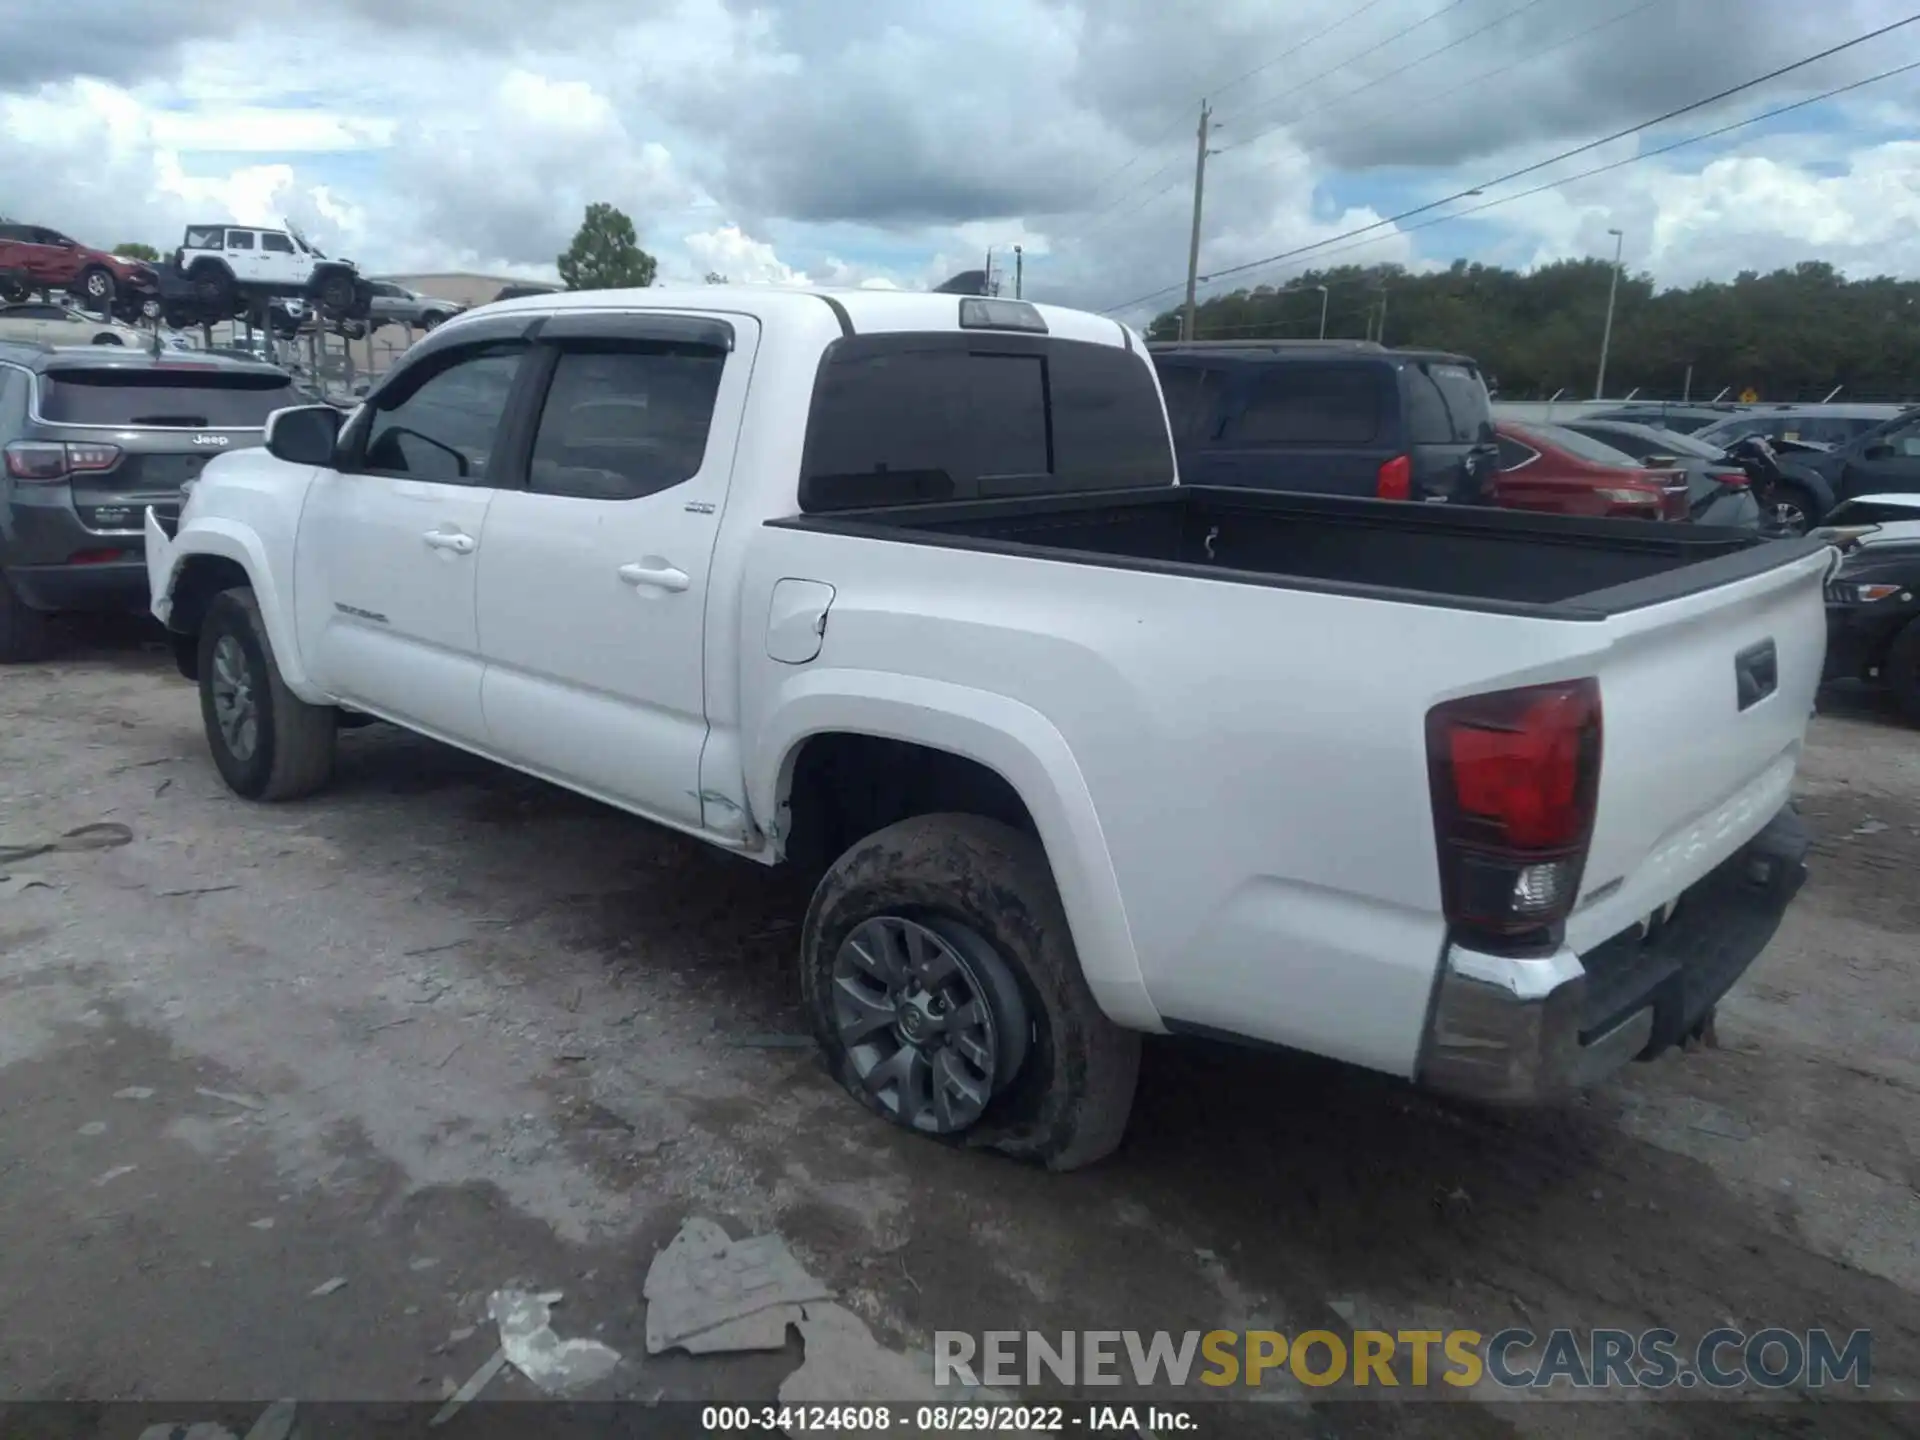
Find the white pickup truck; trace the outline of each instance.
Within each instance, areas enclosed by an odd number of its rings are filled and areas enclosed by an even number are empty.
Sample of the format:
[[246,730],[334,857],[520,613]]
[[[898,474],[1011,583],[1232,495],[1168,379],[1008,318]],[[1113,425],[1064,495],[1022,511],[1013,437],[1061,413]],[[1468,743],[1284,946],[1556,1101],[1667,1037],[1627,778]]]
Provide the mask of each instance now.
[[1066,1168],[1100,1158],[1121,1140],[1145,1031],[1293,1046],[1471,1097],[1529,1101],[1560,1095],[1693,1033],[1770,937],[1804,873],[1805,838],[1787,802],[1824,657],[1822,585],[1836,554],[1816,539],[1761,544],[1737,531],[1177,486],[1165,410],[1140,337],[1110,319],[1018,302],[932,294],[807,292],[738,287],[532,296],[461,315],[415,346],[351,418],[323,406],[277,412],[261,449],[210,463],[176,521],[147,517],[151,602],[200,692],[214,761],[240,795],[287,800],[326,783],[341,715],[382,717],[768,864],[795,863],[820,876],[802,936],[805,999],[829,1065],[851,1093],[897,1124]]

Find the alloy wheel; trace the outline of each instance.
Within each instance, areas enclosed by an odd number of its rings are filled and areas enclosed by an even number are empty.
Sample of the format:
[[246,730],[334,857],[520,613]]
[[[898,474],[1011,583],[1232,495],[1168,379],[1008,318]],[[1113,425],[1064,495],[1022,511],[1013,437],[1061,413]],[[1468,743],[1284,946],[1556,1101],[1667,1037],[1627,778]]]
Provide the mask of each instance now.
[[223,742],[234,759],[243,763],[253,758],[259,739],[259,718],[253,678],[238,637],[228,634],[220,637],[214,649],[211,687],[215,717]]
[[837,953],[832,968],[831,1019],[856,1076],[884,1112],[903,1125],[931,1134],[959,1134],[979,1120],[994,1096],[1018,1071],[1028,1047],[1029,1025],[1026,1006],[1011,969],[989,942],[966,926],[944,918],[914,919],[883,913],[855,926]]

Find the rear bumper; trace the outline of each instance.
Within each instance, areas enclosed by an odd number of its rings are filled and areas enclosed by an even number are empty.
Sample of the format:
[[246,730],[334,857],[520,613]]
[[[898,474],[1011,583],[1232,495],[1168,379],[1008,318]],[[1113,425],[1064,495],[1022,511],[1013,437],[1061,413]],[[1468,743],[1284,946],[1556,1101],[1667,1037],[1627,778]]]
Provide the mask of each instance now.
[[132,559],[120,562],[54,566],[24,566],[8,568],[5,575],[17,595],[30,609],[47,612],[144,612],[148,607],[148,575],[139,540],[116,536],[117,542],[131,550]]
[[1694,1031],[1766,946],[1806,876],[1807,834],[1791,808],[1782,810],[1751,842],[1681,896],[1669,919],[1646,932],[1637,927],[1578,957],[1566,949],[1544,956],[1511,959],[1451,945],[1446,953],[1420,1071],[1422,1084],[1470,1099],[1524,1103],[1550,1101],[1591,1085],[1636,1059],[1650,1059]]

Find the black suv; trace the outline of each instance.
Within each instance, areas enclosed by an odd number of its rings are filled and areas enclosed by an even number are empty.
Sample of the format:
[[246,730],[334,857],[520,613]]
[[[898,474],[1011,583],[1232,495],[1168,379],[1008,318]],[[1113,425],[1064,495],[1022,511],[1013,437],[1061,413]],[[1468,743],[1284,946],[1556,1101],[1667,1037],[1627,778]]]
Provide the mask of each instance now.
[[147,610],[148,586],[144,553],[144,510],[177,516],[182,488],[213,456],[262,444],[265,420],[273,409],[304,403],[287,372],[268,365],[174,352],[161,355],[110,347],[59,348],[0,341],[0,663],[34,659],[48,648],[47,615],[58,611]]
[[1447,353],[1389,349],[1370,342],[1264,340],[1249,342],[1178,342],[1150,345],[1173,428],[1181,479],[1187,483],[1421,501],[1491,505],[1498,458],[1487,388],[1475,361]]

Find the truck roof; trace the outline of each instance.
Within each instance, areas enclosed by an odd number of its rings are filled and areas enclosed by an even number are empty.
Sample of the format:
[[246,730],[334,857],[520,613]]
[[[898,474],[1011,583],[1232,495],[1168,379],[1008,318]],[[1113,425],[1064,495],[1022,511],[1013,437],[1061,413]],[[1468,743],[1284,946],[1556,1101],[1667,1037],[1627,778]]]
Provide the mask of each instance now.
[[[762,321],[814,322],[826,305],[842,318],[842,329],[852,334],[959,330],[961,302],[981,298],[924,292],[747,285],[727,285],[562,292],[497,301],[473,310],[442,328],[447,329],[476,317],[522,310],[542,313],[560,309],[688,310],[745,314]],[[1119,321],[1076,310],[1001,297],[1000,303],[1024,305],[1038,314],[1052,337],[1144,351],[1144,341]]]

